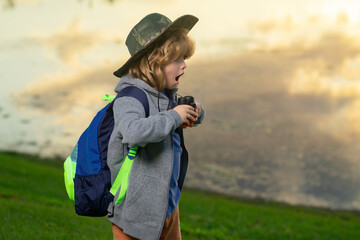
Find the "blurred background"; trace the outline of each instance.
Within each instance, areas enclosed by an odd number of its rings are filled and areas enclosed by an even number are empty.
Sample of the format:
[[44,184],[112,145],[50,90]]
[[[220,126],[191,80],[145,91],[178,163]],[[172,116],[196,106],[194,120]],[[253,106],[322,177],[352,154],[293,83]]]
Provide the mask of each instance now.
[[201,101],[206,110],[206,122],[195,128],[185,130],[186,143],[191,157],[186,183],[187,187],[202,189],[239,197],[271,199],[288,203],[342,209],[360,209],[360,124],[360,11],[360,2],[349,0],[272,0],[268,1],[252,0],[195,1],[189,0],[63,0],[0,0],[0,150],[35,154],[45,157],[65,159],[71,152],[79,136],[88,125],[93,115],[106,104],[99,99],[105,94],[112,94],[118,79],[111,74],[130,57],[124,42],[131,28],[144,16],[157,11],[173,20],[185,14],[193,14],[200,19],[189,35],[195,40],[197,48],[195,54],[187,63],[186,74],[182,77],[179,91],[180,95],[193,95]]

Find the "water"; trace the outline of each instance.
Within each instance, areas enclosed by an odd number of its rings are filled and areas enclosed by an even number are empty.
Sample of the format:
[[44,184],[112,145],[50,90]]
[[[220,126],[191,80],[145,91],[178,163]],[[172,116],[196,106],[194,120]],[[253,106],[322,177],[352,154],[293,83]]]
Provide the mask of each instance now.
[[190,12],[201,19],[190,34],[197,44],[197,50],[181,80],[180,91],[182,95],[193,95],[201,100],[206,109],[206,120],[203,125],[193,129],[187,129],[185,133],[191,157],[186,185],[242,197],[261,197],[297,204],[347,209],[360,209],[359,172],[360,141],[359,114],[360,38],[358,34],[360,6],[356,1],[328,1],[326,5],[321,1],[272,1],[271,6],[258,8],[260,1],[228,1],[220,7],[218,3],[205,1],[133,1],[47,1],[35,0],[31,1],[5,1],[0,12],[0,117],[1,127],[0,148],[52,157],[66,157],[84,128],[88,125],[91,118],[104,104],[99,100],[103,94],[112,92],[118,80],[111,74],[130,57],[123,43],[132,25],[148,13],[161,12],[173,19]]

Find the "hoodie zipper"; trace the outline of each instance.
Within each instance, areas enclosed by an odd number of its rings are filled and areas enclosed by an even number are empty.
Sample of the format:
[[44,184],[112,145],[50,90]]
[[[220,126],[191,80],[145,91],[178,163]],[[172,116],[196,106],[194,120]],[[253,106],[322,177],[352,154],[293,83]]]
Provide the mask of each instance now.
[[[163,211],[163,217],[162,219],[160,231],[157,237],[157,239],[159,239],[161,235],[164,225],[165,219],[166,221],[166,216],[169,200],[169,198],[170,182],[172,175],[172,173],[174,165],[174,144],[172,135],[171,133],[171,137],[172,155],[172,161],[173,159],[171,166],[169,177],[167,183],[168,181],[167,190],[167,194],[166,201],[167,199],[167,204],[165,204],[165,207]],[[170,103],[170,99],[168,96],[164,96],[167,97],[169,101],[168,102],[167,110],[169,109]],[[160,112],[159,102],[158,100],[158,104],[159,112]],[[160,94],[157,96],[160,97]]]

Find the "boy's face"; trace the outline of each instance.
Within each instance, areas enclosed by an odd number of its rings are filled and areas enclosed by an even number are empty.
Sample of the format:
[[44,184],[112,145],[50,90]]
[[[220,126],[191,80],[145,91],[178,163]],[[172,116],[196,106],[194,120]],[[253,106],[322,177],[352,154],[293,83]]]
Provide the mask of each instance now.
[[166,65],[165,66],[163,70],[165,77],[165,82],[166,80],[165,87],[167,89],[172,89],[176,88],[179,84],[179,79],[184,73],[184,69],[186,68],[186,64],[183,57],[181,57],[175,61],[170,63]]

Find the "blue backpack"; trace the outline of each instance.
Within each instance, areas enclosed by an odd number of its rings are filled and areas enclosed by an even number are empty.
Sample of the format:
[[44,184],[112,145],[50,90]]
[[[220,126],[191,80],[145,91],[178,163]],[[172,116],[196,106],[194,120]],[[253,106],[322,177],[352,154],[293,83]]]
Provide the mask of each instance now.
[[149,103],[145,92],[139,88],[134,86],[130,86],[125,88],[119,92],[117,96],[107,99],[111,102],[98,112],[87,129],[82,134],[73,150],[71,155],[67,158],[64,164],[64,177],[66,190],[68,195],[71,200],[75,201],[75,210],[78,215],[87,216],[104,216],[108,213],[107,209],[109,204],[114,200],[114,196],[121,186],[119,197],[116,203],[120,203],[126,192],[129,173],[131,169],[132,161],[135,157],[137,153],[137,147],[129,149],[128,155],[125,159],[122,167],[115,181],[113,186],[111,186],[111,177],[109,168],[107,164],[107,153],[109,140],[113,130],[114,126],[113,104],[118,97],[128,96],[133,97],[140,101],[145,109],[146,117],[149,117]]

